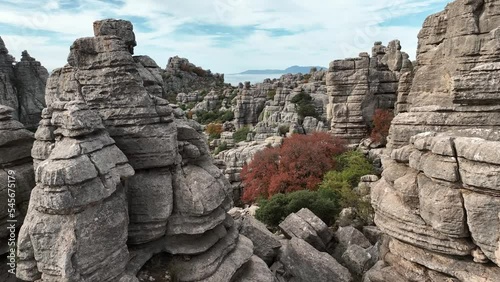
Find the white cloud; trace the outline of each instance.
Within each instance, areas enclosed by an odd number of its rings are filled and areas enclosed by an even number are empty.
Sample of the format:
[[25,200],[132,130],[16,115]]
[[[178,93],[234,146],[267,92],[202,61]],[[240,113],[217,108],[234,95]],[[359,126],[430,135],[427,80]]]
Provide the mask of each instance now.
[[[7,0],[0,2],[0,23],[16,26],[15,36],[5,37],[7,46],[15,55],[26,48],[49,68],[63,65],[66,59],[69,46],[75,38],[92,35],[92,21],[109,17],[134,19],[138,44],[136,53],[149,55],[164,67],[169,57],[176,55],[185,56],[196,64],[214,71],[232,73],[247,69],[266,68],[284,68],[293,64],[327,66],[332,59],[355,56],[360,52],[369,52],[375,40],[386,42],[393,39],[400,39],[405,50],[414,58],[420,26],[379,26],[391,19],[426,12],[430,13],[437,12],[436,7],[443,8],[447,0],[333,0],[329,1],[321,0],[216,0],[212,1],[198,0],[168,1],[154,0],[122,0],[121,4],[98,0],[51,0],[41,6],[34,0],[15,1]],[[292,31],[292,34],[278,37],[265,30],[259,30],[234,40],[228,41],[227,46],[221,45],[220,37],[215,34],[197,35],[176,33],[177,28],[192,23],[235,27],[256,26],[260,29],[276,29]],[[29,32],[33,29],[42,31],[38,37]]]

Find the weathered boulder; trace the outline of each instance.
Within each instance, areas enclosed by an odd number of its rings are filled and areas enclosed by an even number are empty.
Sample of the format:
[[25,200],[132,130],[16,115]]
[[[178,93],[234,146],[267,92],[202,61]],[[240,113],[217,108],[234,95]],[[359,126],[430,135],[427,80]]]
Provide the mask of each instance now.
[[294,237],[283,246],[278,260],[283,264],[286,271],[286,276],[289,277],[289,281],[337,281],[341,282],[346,281],[352,281],[352,277],[348,270],[337,262],[335,259],[326,253],[317,250],[305,241],[298,238]]
[[283,222],[279,223],[279,227],[288,238],[296,237],[304,240],[320,251],[325,251],[327,246],[333,237],[333,234],[326,224],[309,210],[303,207],[299,212],[288,215]]
[[254,254],[265,262],[269,265],[273,262],[278,253],[278,250],[281,246],[279,239],[272,233],[267,229],[265,225],[257,220],[251,216],[248,215],[243,217],[241,222],[240,233],[248,238],[253,242],[254,246]]

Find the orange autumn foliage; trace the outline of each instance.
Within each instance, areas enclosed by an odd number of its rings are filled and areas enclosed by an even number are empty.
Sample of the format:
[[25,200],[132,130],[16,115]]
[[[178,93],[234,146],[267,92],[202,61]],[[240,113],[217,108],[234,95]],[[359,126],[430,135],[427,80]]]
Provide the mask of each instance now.
[[302,135],[296,134],[291,137],[286,139],[280,148],[269,148],[257,153],[249,164],[244,166],[241,175],[243,183],[245,188],[242,200],[247,203],[253,202],[260,197],[268,198],[277,193],[286,193],[305,189],[314,190],[322,180],[323,175],[328,171],[335,168],[335,164],[334,157],[342,153],[346,150],[345,145],[343,141],[328,134],[318,132],[310,135]]

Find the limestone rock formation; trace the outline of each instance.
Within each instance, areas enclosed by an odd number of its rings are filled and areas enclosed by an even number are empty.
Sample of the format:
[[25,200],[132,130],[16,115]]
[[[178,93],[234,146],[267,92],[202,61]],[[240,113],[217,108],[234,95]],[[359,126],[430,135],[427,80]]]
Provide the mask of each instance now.
[[205,70],[189,62],[187,59],[174,56],[169,59],[166,69],[162,72],[165,89],[165,98],[168,96],[175,96],[180,93],[190,93],[203,90],[207,91],[224,88],[224,75],[216,73],[214,74],[209,70]]
[[233,191],[233,198],[234,202],[238,202],[243,194],[243,189],[241,181],[241,172],[244,165],[250,163],[256,153],[265,149],[269,146],[276,147],[281,146],[284,137],[270,137],[262,142],[241,142],[234,148],[219,153],[216,157],[217,164],[222,170],[226,178],[231,184]]
[[[67,66],[54,70],[48,81],[46,98],[47,106],[36,134],[37,140],[32,150],[37,186],[31,198],[28,216],[19,236],[19,260],[17,276],[27,281],[44,280],[105,281],[135,281],[137,272],[154,254],[165,252],[171,255],[168,267],[170,274],[180,281],[230,281],[233,276],[248,280],[248,272],[255,272],[262,268],[262,262],[253,255],[253,242],[239,233],[233,221],[226,213],[232,202],[230,186],[222,173],[212,162],[201,126],[191,120],[187,120],[181,110],[160,97],[159,90],[164,85],[154,78],[160,69],[147,57],[132,57],[133,44],[131,24],[125,21],[105,20],[94,23],[95,37],[77,39],[71,47]],[[272,273],[268,270],[263,275],[269,278]]]
[[436,131],[440,132],[453,129],[468,128],[490,128],[499,126],[496,108],[498,107],[498,85],[494,82],[493,77],[498,77],[500,56],[499,49],[500,32],[499,27],[499,7],[495,1],[482,0],[474,1],[464,1],[460,0],[449,4],[444,11],[430,16],[426,20],[419,34],[419,44],[414,78],[407,98],[409,111],[398,115],[393,122],[389,144],[390,147],[397,148],[407,145],[410,137],[418,133],[428,131]]
[[27,51],[23,51],[21,61],[17,62],[8,52],[2,39],[0,37],[0,104],[8,106],[15,109],[14,118],[20,121],[29,129],[36,129],[41,118],[41,112],[45,105],[45,100],[44,98],[46,81],[49,75],[47,70],[37,61],[29,55]]
[[[8,224],[7,220],[16,220],[17,228],[21,225],[26,214],[28,202],[31,191],[35,185],[33,168],[31,157],[31,149],[34,139],[34,134],[24,128],[21,123],[13,119],[14,109],[0,104],[0,197],[6,203],[0,211],[0,254],[6,253],[8,246],[8,240],[10,233],[7,228]],[[11,217],[6,204],[13,191],[15,194],[15,207],[16,213]],[[9,188],[9,183],[12,184]]]
[[[376,108],[393,109],[395,105],[398,95],[399,80],[407,73],[411,73],[412,65],[407,54],[401,51],[400,41],[396,40],[390,42],[387,48],[380,42],[376,42],[373,48],[371,58],[368,53],[361,53],[358,58],[338,60],[331,62],[326,78],[329,99],[328,110],[328,118],[331,122],[331,129],[332,133],[341,137],[352,143],[358,143],[367,136],[369,128]],[[402,94],[405,89],[400,89]]]
[[367,274],[367,281],[389,280],[388,268],[399,274],[399,279],[425,281],[434,281],[439,278],[451,281],[498,281],[500,276],[499,247],[500,222],[498,216],[500,209],[499,179],[500,175],[498,148],[500,140],[500,127],[498,115],[500,89],[495,81],[500,74],[500,32],[500,6],[496,1],[480,0],[475,1],[457,0],[447,5],[445,10],[427,18],[419,35],[416,66],[413,74],[401,77],[398,98],[399,113],[392,122],[389,139],[389,155],[383,159],[383,177],[372,189],[372,203],[376,213],[375,222],[382,231],[390,236],[387,254],[381,255],[385,262],[378,265],[379,269]]
[[128,260],[127,237],[128,214],[126,192],[122,180],[135,174],[133,168],[129,165],[127,157],[119,150],[114,141],[104,129],[100,117],[80,99],[67,102],[56,102],[50,105],[51,116],[50,123],[55,131],[38,132],[37,137],[47,139],[55,136],[47,158],[38,164],[35,172],[36,186],[32,192],[27,216],[19,234],[17,276],[23,280],[32,281],[39,279],[46,281],[74,280],[79,281],[117,281],[125,278],[124,271]]

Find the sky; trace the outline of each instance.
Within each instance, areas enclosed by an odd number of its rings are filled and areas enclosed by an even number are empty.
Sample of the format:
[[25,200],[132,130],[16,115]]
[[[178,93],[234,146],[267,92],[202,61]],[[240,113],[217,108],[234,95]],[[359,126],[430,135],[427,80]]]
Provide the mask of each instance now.
[[444,9],[449,0],[207,0],[46,0],[0,0],[0,34],[11,54],[19,59],[22,51],[26,50],[49,70],[65,65],[71,44],[76,38],[93,36],[92,23],[96,20],[108,18],[125,19],[133,23],[138,45],[135,49],[135,55],[147,55],[153,58],[161,68],[165,68],[169,58],[176,55],[187,58],[194,64],[219,73],[237,73],[250,69],[284,69],[292,65],[311,66],[327,66],[331,60],[357,56],[361,52],[370,52],[375,41],[381,41],[385,44],[394,39],[399,39],[404,50],[414,60],[417,46],[417,35],[426,17]]

